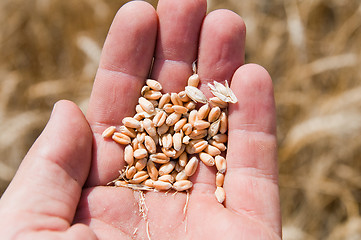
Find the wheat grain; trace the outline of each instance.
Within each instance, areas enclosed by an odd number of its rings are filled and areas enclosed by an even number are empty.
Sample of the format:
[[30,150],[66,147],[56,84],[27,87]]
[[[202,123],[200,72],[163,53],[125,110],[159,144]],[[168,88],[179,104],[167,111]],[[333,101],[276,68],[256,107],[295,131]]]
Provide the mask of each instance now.
[[104,138],[110,138],[116,130],[116,127],[115,126],[111,126],[109,127],[103,131],[102,136]]
[[184,191],[190,189],[193,185],[193,183],[191,181],[187,180],[180,180],[176,181],[173,185],[173,189],[175,189],[177,191]]
[[222,187],[224,183],[224,179],[225,177],[223,173],[217,172],[216,175],[216,186],[218,187]]
[[188,79],[188,86],[191,86],[197,88],[200,81],[199,75],[198,74],[195,74],[191,75]]
[[131,143],[131,141],[130,137],[124,134],[117,132],[116,132],[112,135],[112,139],[116,142],[123,145],[127,145],[127,144]]
[[215,157],[215,162],[217,170],[221,173],[225,173],[227,165],[226,167],[226,159],[222,156],[219,155]]
[[216,198],[219,203],[223,203],[225,199],[226,195],[223,187],[217,187],[215,193]]
[[151,89],[159,91],[162,90],[162,85],[157,81],[152,79],[148,79],[147,78],[146,83]]
[[192,176],[195,172],[197,169],[199,160],[198,159],[196,156],[193,156],[188,162],[186,165],[184,170],[187,176]]

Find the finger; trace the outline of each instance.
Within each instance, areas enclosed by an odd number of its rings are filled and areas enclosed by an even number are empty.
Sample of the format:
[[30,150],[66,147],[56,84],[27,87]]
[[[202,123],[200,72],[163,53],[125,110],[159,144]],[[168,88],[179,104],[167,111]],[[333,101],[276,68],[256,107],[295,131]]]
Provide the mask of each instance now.
[[152,6],[147,3],[139,1],[133,1],[123,6],[117,13],[111,26],[103,48],[99,67],[91,96],[87,117],[92,127],[99,124],[110,125],[117,125],[125,115],[129,115],[134,112],[134,106],[138,99],[139,91],[145,80],[148,74],[153,55],[157,28],[157,17],[155,11]]
[[118,12],[113,22],[103,48],[102,56],[92,92],[88,110],[87,117],[94,133],[95,142],[93,155],[94,159],[87,185],[92,185],[105,184],[119,175],[118,170],[122,168],[120,158],[122,155],[122,148],[111,141],[104,141],[101,137],[101,133],[110,125],[120,125],[123,118],[127,116],[133,116],[138,99],[140,90],[148,74],[153,56],[157,29],[157,18],[155,10],[150,4],[140,1],[132,1],[121,8]]
[[201,81],[201,89],[209,98],[211,95],[206,83],[211,83],[214,81],[218,81],[222,83],[226,80],[231,81],[233,73],[244,63],[244,52],[246,29],[245,25],[240,16],[229,10],[222,9],[214,11],[207,15],[204,21],[200,37],[199,55],[198,62],[198,71]]
[[[201,81],[200,89],[206,94],[208,98],[212,96],[207,85],[208,82],[219,81],[223,83],[226,79],[231,80],[232,75],[239,66],[243,64],[244,59],[245,26],[242,19],[236,14],[228,10],[217,10],[207,15],[205,19],[201,30],[199,52],[198,67],[198,71]],[[204,191],[206,187],[208,190],[213,192],[215,188],[215,168],[206,167],[201,164],[199,171],[194,177],[194,182],[202,184],[195,184],[194,190],[197,190],[200,186]]]
[[280,217],[278,183],[278,175],[276,147],[277,142],[276,137],[276,131],[275,106],[273,92],[272,81],[266,70],[259,66],[254,64],[241,66],[234,74],[231,87],[238,99],[238,102],[229,106],[229,136],[227,156],[227,169],[224,187],[227,195],[225,203],[226,207],[238,213],[247,215],[258,219],[264,222],[277,233],[280,234]]
[[198,43],[199,33],[203,19],[206,13],[206,0],[160,0],[157,8],[157,12],[159,17],[159,32],[157,42],[154,65],[152,73],[152,78],[157,79],[163,86],[164,92],[178,92],[183,90],[186,85],[188,77],[192,74],[192,63],[197,59]]
[[12,231],[47,229],[63,231],[69,227],[73,219],[74,215],[81,193],[83,185],[87,177],[89,171],[91,156],[91,131],[85,117],[77,106],[71,102],[65,101],[60,101],[55,106],[49,122],[43,132],[34,144],[23,161],[13,180],[4,194],[2,200],[0,207],[0,211],[2,218],[9,222],[13,222],[17,227],[12,229]]

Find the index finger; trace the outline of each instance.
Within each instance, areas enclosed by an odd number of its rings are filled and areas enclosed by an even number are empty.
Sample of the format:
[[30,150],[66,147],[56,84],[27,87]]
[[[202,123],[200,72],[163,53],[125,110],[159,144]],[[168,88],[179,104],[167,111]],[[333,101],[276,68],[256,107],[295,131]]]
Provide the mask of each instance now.
[[140,90],[148,74],[151,64],[153,56],[157,31],[157,16],[155,10],[150,4],[140,1],[133,1],[124,5],[118,12],[111,26],[103,48],[100,64],[96,77],[91,96],[87,114],[87,118],[94,134],[93,157],[90,173],[86,184],[90,186],[99,185],[103,185],[116,178],[119,174],[118,170],[123,168],[124,162],[120,161],[119,156],[123,156],[123,147],[111,141],[104,141],[100,135],[107,127],[112,125],[119,126],[123,118],[127,116],[132,116],[135,112],[134,108],[137,103]]

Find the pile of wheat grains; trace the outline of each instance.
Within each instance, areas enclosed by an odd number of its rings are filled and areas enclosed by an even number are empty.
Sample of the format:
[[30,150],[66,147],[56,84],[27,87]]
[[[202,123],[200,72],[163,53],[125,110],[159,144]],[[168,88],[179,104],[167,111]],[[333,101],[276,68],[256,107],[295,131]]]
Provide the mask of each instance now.
[[132,117],[125,117],[122,121],[123,125],[118,128],[114,126],[107,128],[103,133],[103,138],[111,138],[116,142],[125,146],[124,152],[125,168],[120,171],[120,176],[110,183],[117,187],[126,187],[136,190],[143,190],[166,191],[173,189],[177,191],[186,191],[194,185],[189,179],[196,171],[200,161],[207,166],[214,166],[218,169],[215,178],[216,189],[215,196],[221,204],[225,199],[225,193],[223,185],[226,168],[225,152],[228,138],[227,133],[228,125],[227,108],[229,103],[236,103],[237,99],[229,87],[227,81],[223,84],[215,81],[214,85],[207,84],[214,96],[209,99],[197,88],[200,80],[195,72],[189,79],[184,91],[177,93],[162,93],[162,86],[158,81],[150,79],[146,80],[146,84],[141,90],[141,95],[135,108],[136,114]]

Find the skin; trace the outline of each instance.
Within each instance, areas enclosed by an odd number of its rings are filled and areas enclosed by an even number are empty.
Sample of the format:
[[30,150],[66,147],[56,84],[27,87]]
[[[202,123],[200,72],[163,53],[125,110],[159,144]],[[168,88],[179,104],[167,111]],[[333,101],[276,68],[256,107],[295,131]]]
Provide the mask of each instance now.
[[102,138],[101,133],[110,125],[120,125],[122,118],[133,115],[139,92],[150,70],[151,60],[155,57],[151,78],[159,80],[162,84],[165,92],[177,92],[184,89],[187,79],[192,73],[191,63],[197,59],[202,91],[211,96],[206,86],[208,82],[228,80],[239,102],[229,105],[229,140],[227,154],[227,170],[224,186],[227,196],[223,205],[218,203],[214,195],[215,187],[215,169],[201,164],[191,179],[194,183],[185,214],[186,193],[145,193],[145,202],[148,209],[147,216],[150,238],[156,239],[281,239],[281,224],[276,153],[276,127],[274,98],[271,78],[265,69],[255,64],[244,64],[245,24],[239,16],[229,10],[217,10],[206,15],[206,0],[160,0],[157,10],[145,2],[133,1],[123,6],[116,15],[105,43],[86,118],[74,103],[64,100],[56,103],[47,126],[29,151],[0,202],[0,234],[3,239],[147,239],[147,224],[139,213],[139,192],[124,188],[105,187],[108,182],[118,177],[118,171],[125,166],[122,158],[123,146]]

